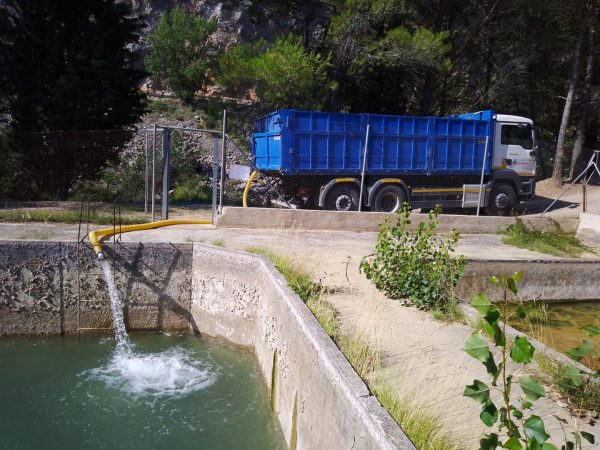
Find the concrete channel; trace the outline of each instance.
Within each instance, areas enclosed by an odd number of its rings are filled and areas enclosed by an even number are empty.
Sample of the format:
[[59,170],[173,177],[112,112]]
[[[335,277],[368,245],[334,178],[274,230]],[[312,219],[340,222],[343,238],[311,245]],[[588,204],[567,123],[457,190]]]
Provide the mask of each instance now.
[[[340,448],[383,449],[415,449],[412,443],[370,392],[300,298],[288,288],[283,278],[265,258],[196,244],[161,244],[119,243],[113,248],[106,246],[106,257],[114,257],[115,279],[124,303],[125,322],[130,330],[191,330],[199,334],[222,339],[254,350],[277,417],[290,449]],[[76,333],[79,328],[111,328],[111,318],[105,283],[90,248],[73,243],[53,242],[16,242],[0,241],[0,335],[43,335]]]

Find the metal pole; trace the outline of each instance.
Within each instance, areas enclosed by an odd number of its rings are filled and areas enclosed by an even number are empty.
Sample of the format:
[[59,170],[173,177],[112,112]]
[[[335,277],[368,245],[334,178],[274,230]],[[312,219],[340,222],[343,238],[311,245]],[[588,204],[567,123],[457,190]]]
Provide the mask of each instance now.
[[221,147],[222,151],[221,156],[220,179],[219,204],[218,213],[221,214],[222,213],[223,203],[224,190],[225,178],[226,154],[226,131],[227,111],[223,109],[222,137]]
[[363,160],[361,177],[361,181],[359,197],[358,211],[360,212],[362,209],[363,190],[364,184],[365,175],[367,163],[368,143],[369,138],[370,124],[367,124],[366,131],[366,135],[363,156]]
[[144,188],[144,213],[148,213],[148,156],[148,131],[149,130],[145,129],[145,165]]
[[482,166],[480,181],[480,186],[478,200],[477,211],[476,215],[479,216],[480,214],[480,208],[483,189],[483,185],[485,172],[485,168],[486,164],[488,149],[489,136],[486,136],[486,140],[485,144],[483,161]]
[[170,182],[169,178],[170,164],[170,129],[166,128],[163,128],[163,166],[162,189],[162,215],[161,213],[162,220],[168,220],[169,198],[169,186]]
[[588,163],[586,167],[576,178],[576,179],[571,182],[566,189],[564,189],[556,199],[540,214],[540,218],[553,207],[568,190],[570,190],[573,185],[583,176],[587,174],[587,172],[594,164],[595,155],[593,155]]
[[218,166],[217,161],[218,163],[219,141],[217,135],[213,135],[213,153],[212,172],[213,170],[212,179],[212,204],[211,211],[213,224],[215,221],[215,215],[217,207],[217,195],[218,193],[217,188]]
[[156,186],[155,175],[156,169],[155,171],[156,163],[155,165],[156,159],[156,131],[157,133],[156,122],[153,127],[153,134],[152,157],[152,176],[151,197],[152,195],[151,202],[151,212],[152,216],[151,221],[154,222],[155,220],[155,202],[156,192],[155,193]]

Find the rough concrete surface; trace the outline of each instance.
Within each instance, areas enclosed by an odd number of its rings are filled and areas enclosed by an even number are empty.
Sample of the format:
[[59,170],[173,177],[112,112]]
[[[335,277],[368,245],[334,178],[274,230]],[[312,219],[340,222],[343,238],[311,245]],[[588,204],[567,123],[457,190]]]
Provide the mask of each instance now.
[[366,387],[305,305],[286,285],[284,280],[266,260],[257,256],[194,245],[194,279],[192,293],[192,313],[201,333],[224,338],[235,343],[254,346],[265,381],[271,388],[271,400],[288,445],[301,449],[415,449],[412,444],[387,413],[370,394]]
[[[87,247],[70,242],[21,242],[0,241],[0,335],[15,334],[55,334],[76,333],[78,325],[78,302],[81,328],[112,328],[112,320],[104,277],[93,252]],[[189,329],[189,312],[191,277],[191,245],[120,243],[114,249],[106,245],[106,254],[110,259],[115,251],[117,255],[114,267],[115,281],[124,305],[124,318],[128,328],[134,330]]]
[[[223,214],[217,217],[217,226],[222,227],[292,229],[303,230],[360,231],[376,231],[384,218],[394,221],[397,215],[391,214],[368,212],[339,212],[333,211],[260,208],[223,207]],[[504,231],[507,226],[515,222],[516,217],[504,217],[461,215],[444,214],[439,216],[438,232],[446,232],[453,228],[464,234],[483,233],[498,233]],[[555,219],[525,216],[521,219],[531,227],[541,230],[549,230],[554,228],[555,223],[559,223],[563,230],[570,232],[575,232],[578,225],[578,218],[559,218]],[[412,213],[411,217],[413,229],[428,218],[426,214]]]

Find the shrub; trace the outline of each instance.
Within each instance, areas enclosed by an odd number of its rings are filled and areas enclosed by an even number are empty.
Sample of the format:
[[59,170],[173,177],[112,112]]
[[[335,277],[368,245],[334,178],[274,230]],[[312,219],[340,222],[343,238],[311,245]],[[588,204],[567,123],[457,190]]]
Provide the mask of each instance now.
[[407,299],[415,305],[424,309],[438,309],[445,310],[456,301],[454,293],[454,289],[463,272],[466,261],[463,256],[453,257],[459,233],[453,229],[448,237],[434,235],[438,223],[437,218],[440,212],[439,206],[428,214],[427,220],[420,223],[413,234],[409,229],[410,221],[410,207],[405,204],[398,213],[396,225],[391,225],[387,220],[381,225],[378,234],[375,254],[367,256],[361,263],[361,268],[370,280],[391,299]]
[[211,193],[210,188],[206,186],[205,180],[195,175],[194,177],[186,179],[175,188],[172,194],[172,198],[173,202],[199,202],[208,203],[211,199]]

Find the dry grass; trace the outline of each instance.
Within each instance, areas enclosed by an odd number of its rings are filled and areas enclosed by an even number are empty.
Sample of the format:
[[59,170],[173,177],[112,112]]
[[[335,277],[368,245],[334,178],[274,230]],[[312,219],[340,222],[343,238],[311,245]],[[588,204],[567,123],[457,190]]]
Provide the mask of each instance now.
[[289,258],[262,247],[249,247],[247,251],[268,257],[286,280],[289,286],[307,305],[324,329],[340,349],[359,376],[364,380],[382,405],[400,426],[419,450],[458,450],[463,448],[440,423],[436,415],[418,402],[419,395],[402,395],[396,391],[388,381],[375,375],[382,367],[382,353],[371,344],[372,339],[357,331],[341,332],[337,309],[325,299],[323,287],[313,281],[309,273],[297,265]]

